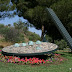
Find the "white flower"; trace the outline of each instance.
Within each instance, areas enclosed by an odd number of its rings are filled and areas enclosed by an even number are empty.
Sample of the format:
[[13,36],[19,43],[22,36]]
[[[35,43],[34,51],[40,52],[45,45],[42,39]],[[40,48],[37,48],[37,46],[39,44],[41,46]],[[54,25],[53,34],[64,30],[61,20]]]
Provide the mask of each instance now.
[[72,68],[69,68],[69,70],[72,70]]

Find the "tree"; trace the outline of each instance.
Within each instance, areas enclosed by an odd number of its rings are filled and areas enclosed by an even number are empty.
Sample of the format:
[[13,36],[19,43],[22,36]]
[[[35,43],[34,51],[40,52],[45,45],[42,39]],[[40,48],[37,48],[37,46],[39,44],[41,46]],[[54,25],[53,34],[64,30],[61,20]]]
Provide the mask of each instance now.
[[16,6],[16,7],[19,13],[19,16],[23,16],[25,18],[38,29],[42,29],[42,34],[41,38],[42,40],[46,29],[45,27],[46,27],[48,22],[47,17],[47,15],[45,11],[46,6],[49,7],[51,6],[49,5],[53,5],[52,4],[57,2],[58,1],[60,0],[53,0],[55,1],[51,0],[17,0],[17,2],[13,1],[15,0],[10,0],[17,5]]
[[8,4],[10,3],[10,0],[0,0],[0,11],[2,12],[6,10],[8,10],[9,6]]
[[15,30],[16,29],[18,29],[18,33],[20,33],[20,31],[23,31],[24,34],[27,34],[25,33],[28,29],[28,23],[22,22],[19,18],[19,21],[14,23]]
[[54,39],[59,39],[57,38],[61,39],[62,37],[57,29],[53,23],[52,21],[51,23],[51,21],[47,15],[45,11],[45,8],[48,7],[52,8],[56,13],[64,25],[70,33],[72,37],[71,29],[72,31],[72,25],[71,27],[72,22],[72,18],[71,20],[72,14],[72,0],[10,0],[14,3],[12,4],[16,4],[16,7],[19,14],[19,16],[23,16],[25,18],[32,24],[37,28],[35,29],[42,29],[42,36],[41,36],[43,40],[43,38],[44,34],[48,34],[50,36]]
[[7,17],[13,17],[11,16],[15,15],[8,12],[11,11],[15,9],[16,5],[14,4],[12,4],[10,0],[0,0],[0,19]]
[[19,29],[23,28],[24,23],[20,20],[19,21],[14,23],[14,27],[19,30]]
[[4,25],[2,24],[0,24],[0,29],[4,28]]
[[56,13],[66,28],[69,32],[72,37],[71,29],[72,31],[71,27],[72,29],[72,0],[62,0],[58,2],[57,3],[52,5],[51,7]]
[[12,26],[10,25],[12,24],[8,24],[8,27]]

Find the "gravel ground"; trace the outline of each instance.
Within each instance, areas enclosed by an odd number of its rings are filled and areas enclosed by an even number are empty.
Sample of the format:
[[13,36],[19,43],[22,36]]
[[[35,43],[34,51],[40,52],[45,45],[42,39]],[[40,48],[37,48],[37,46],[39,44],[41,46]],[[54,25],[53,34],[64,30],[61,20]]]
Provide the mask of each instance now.
[[35,43],[34,44],[33,46],[29,46],[27,42],[26,44],[28,45],[24,47],[21,46],[21,43],[19,43],[20,47],[14,47],[14,45],[8,46],[2,49],[2,51],[10,53],[37,53],[50,51],[55,50],[58,46],[55,44],[47,42],[43,42],[39,45]]

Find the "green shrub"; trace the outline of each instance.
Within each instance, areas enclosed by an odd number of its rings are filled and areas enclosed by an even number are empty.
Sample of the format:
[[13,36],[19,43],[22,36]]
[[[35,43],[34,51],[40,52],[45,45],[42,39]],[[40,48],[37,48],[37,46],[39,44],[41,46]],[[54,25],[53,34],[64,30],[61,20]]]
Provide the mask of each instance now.
[[47,35],[45,37],[48,42],[52,42],[53,41],[51,37]]
[[3,24],[0,24],[0,29],[5,27],[4,26]]
[[34,33],[30,33],[28,37],[30,39],[28,40],[35,41],[40,40],[40,36]]
[[19,33],[17,29],[13,28],[8,28],[10,29],[6,32],[4,38],[5,36],[6,41],[10,41],[16,43],[14,42],[19,42],[24,40],[24,35],[21,35],[21,33]]
[[67,42],[66,41],[62,39],[63,40],[58,41],[60,40],[55,40],[54,43],[58,45],[59,50],[63,50],[63,49],[68,47],[67,44]]
[[[34,33],[28,31],[26,26],[24,29],[15,29],[15,27],[11,27],[5,26],[3,27],[1,24],[0,34],[2,34],[5,40],[5,41],[9,41],[14,43],[17,42],[25,42],[24,36],[30,40],[35,41],[40,40],[40,36]],[[24,31],[23,32],[23,30],[24,30]]]
[[18,42],[25,42],[24,36],[25,35],[20,33],[18,38]]
[[9,28],[7,27],[2,27],[4,28],[0,28],[0,34],[5,35],[9,30]]

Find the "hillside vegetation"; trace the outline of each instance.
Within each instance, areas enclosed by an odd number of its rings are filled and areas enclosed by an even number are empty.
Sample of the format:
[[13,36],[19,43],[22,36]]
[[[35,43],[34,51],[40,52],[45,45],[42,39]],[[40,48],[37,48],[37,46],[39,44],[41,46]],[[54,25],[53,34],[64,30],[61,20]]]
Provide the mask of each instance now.
[[[5,26],[2,24],[0,24],[0,47],[3,47],[16,43],[28,42],[30,40],[35,41],[40,40],[40,36],[36,34],[29,31],[27,30],[29,29],[25,29],[25,33],[22,29],[19,29],[19,30],[14,27],[10,26]],[[24,28],[25,28],[25,27],[24,26]]]

